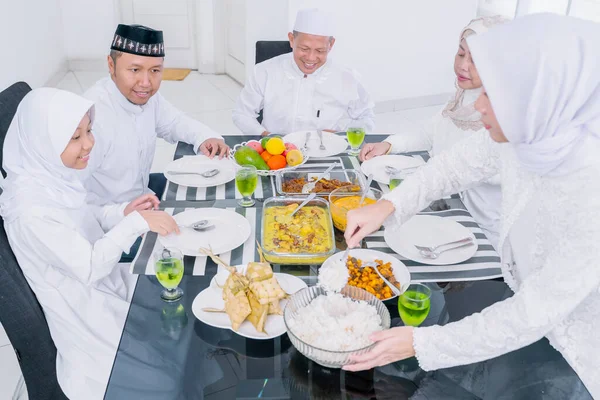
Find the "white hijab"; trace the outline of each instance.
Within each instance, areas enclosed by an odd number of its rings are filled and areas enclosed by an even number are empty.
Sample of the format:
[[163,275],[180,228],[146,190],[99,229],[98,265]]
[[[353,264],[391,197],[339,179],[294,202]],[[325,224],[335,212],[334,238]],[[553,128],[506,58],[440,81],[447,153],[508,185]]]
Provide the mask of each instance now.
[[498,120],[506,137],[514,147],[519,160],[525,169],[540,175],[563,176],[598,161],[600,146],[600,24],[569,17],[565,17],[552,14],[534,14],[517,19],[486,34],[467,39],[476,65]]
[[76,130],[83,117],[88,113],[93,118],[93,103],[72,93],[56,89],[42,88],[34,90],[27,94],[20,104],[6,136],[3,151],[3,166],[7,173],[7,177],[3,184],[3,191],[0,197],[0,213],[6,222],[10,222],[36,206],[75,209],[81,208],[85,203],[86,192],[75,170],[65,167],[60,157]]
[[[466,90],[459,87],[457,81],[455,82],[456,90],[454,99],[449,102],[442,113],[443,117],[450,118],[459,129],[466,131],[477,131],[484,128],[484,124],[480,122],[480,115],[475,109],[474,104],[481,91],[481,88]],[[473,34],[480,34],[486,32],[494,26],[507,22],[508,20],[501,16],[492,16],[473,19],[461,32],[459,38],[459,43],[467,37]]]

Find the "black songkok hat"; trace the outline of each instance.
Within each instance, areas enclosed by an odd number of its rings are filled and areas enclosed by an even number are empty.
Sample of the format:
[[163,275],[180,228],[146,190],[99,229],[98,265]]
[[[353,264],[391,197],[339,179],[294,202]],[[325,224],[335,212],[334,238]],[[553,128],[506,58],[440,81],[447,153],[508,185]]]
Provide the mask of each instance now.
[[110,50],[114,50],[137,55],[153,57],[165,57],[163,35],[162,31],[158,31],[151,28],[140,25],[129,25],[119,24],[116,30],[114,38]]

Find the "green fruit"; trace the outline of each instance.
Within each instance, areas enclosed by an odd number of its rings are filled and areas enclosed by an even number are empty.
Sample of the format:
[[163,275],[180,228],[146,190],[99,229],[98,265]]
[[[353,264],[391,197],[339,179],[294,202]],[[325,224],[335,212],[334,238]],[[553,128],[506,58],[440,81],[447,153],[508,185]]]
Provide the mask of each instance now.
[[264,160],[257,151],[247,146],[243,146],[236,150],[234,157],[237,163],[242,166],[247,165],[253,165],[258,170],[269,170],[268,166]]
[[264,150],[265,148],[266,150],[266,145],[269,140],[273,138],[281,138],[281,136],[277,135],[270,135],[265,137],[260,140],[260,143]]

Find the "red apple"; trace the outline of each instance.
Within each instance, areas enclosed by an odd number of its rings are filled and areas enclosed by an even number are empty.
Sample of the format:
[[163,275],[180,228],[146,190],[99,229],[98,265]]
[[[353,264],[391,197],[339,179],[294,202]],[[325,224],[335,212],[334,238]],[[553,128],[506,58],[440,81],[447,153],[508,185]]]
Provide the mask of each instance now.
[[297,148],[294,144],[290,143],[285,143],[285,146],[286,150],[281,154],[284,156],[286,156],[288,152],[292,150],[296,150]]
[[258,141],[252,140],[254,141],[249,141],[247,144],[247,146],[255,150],[260,154],[264,151],[264,150],[260,142]]

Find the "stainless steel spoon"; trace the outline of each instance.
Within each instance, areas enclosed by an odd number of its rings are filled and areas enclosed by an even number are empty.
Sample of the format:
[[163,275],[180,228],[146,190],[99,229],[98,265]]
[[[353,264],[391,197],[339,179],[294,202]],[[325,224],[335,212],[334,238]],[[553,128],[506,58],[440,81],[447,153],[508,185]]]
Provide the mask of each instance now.
[[203,172],[187,171],[169,171],[166,173],[173,175],[199,175],[205,178],[209,178],[217,175],[220,171],[220,170],[215,168],[215,169],[208,170]]

